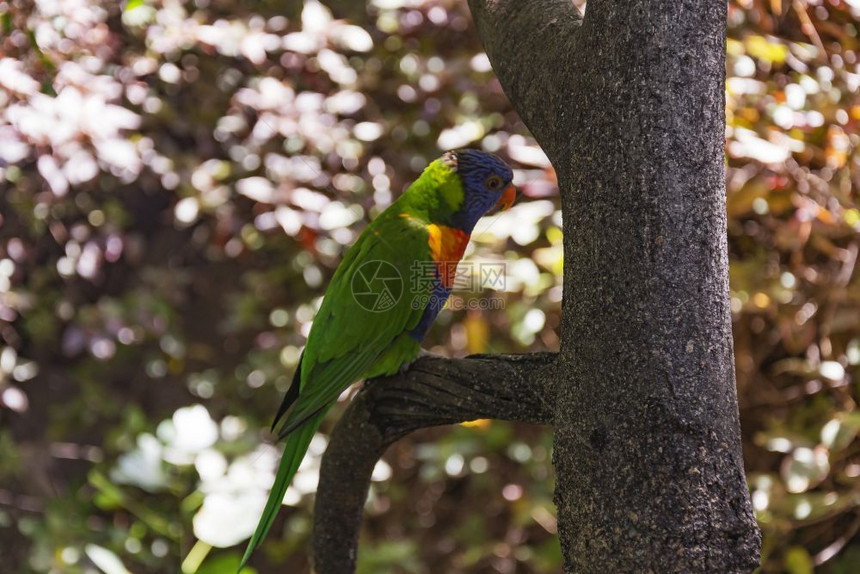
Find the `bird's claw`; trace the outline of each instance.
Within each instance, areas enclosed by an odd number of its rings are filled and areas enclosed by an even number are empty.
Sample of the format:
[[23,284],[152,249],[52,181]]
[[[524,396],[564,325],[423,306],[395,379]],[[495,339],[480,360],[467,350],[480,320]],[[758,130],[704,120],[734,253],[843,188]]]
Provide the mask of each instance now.
[[399,369],[399,373],[402,375],[407,373],[407,372],[412,366],[415,362],[424,357],[438,357],[440,356],[425,350],[426,349],[421,348],[417,356],[411,360],[403,363]]

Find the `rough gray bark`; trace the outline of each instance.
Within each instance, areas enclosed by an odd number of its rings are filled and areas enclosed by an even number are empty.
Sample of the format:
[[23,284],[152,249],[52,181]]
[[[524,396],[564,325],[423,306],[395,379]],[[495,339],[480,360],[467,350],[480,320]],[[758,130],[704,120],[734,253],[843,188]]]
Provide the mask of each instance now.
[[557,354],[542,354],[503,356],[475,356],[464,359],[420,358],[410,369],[407,375],[370,382],[353,400],[333,432],[320,469],[319,495],[315,500],[313,532],[313,563],[317,574],[338,574],[354,572],[362,514],[374,466],[383,453],[393,442],[418,429],[484,418],[491,418],[544,424],[551,423],[555,401],[550,368],[555,365]]
[[[523,401],[535,407],[534,396],[552,401],[552,412],[537,417],[510,411],[511,403],[494,401],[498,393],[530,389],[519,376],[531,377],[503,358],[500,364],[520,374],[486,385],[476,375],[458,379],[463,362],[434,362],[435,382],[451,376],[466,388],[482,388],[483,398],[458,401],[460,392],[428,394],[423,370],[369,388],[340,423],[324,459],[314,526],[316,563],[319,574],[352,572],[360,515],[373,465],[386,446],[415,427],[483,416],[524,420],[552,420],[555,430],[556,503],[566,572],[747,572],[758,566],[760,537],[750,505],[741,457],[729,308],[724,193],[724,105],[725,3],[709,1],[591,0],[583,19],[569,0],[529,3],[512,0],[470,0],[470,6],[491,62],[512,103],[549,156],[558,172],[564,217],[565,265],[561,352]],[[351,476],[356,484],[339,496]],[[497,361],[482,357],[487,369]],[[330,553],[347,555],[329,562]]]

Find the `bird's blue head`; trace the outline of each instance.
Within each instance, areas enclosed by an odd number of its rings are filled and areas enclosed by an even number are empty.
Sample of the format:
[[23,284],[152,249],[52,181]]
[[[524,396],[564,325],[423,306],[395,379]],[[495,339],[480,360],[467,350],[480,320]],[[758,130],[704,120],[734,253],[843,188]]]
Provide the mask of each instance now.
[[463,189],[463,201],[460,207],[451,217],[451,223],[458,228],[470,234],[479,219],[495,207],[508,208],[514,203],[516,191],[512,183],[513,171],[503,160],[491,153],[473,149],[460,149],[445,153],[441,159],[448,167],[458,175]]

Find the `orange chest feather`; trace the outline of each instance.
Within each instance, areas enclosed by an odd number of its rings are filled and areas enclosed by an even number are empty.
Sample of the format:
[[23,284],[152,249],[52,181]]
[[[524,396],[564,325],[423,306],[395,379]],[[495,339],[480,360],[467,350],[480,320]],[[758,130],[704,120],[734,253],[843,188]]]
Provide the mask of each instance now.
[[457,229],[430,223],[427,227],[429,234],[428,243],[443,285],[449,290],[453,285],[458,263],[462,257],[470,238],[469,234]]

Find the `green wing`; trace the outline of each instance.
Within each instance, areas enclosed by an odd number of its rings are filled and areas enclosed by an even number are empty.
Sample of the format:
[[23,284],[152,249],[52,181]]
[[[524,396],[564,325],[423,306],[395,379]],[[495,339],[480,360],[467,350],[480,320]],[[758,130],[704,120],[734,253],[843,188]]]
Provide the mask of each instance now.
[[431,261],[426,226],[388,210],[369,227],[339,269],[332,281],[311,330],[302,366],[301,388],[293,411],[287,419],[286,425],[334,400],[352,383],[365,373],[397,337],[417,326],[423,312],[423,305],[416,309],[411,291],[411,277],[416,261]]
[[283,497],[324,415],[342,392],[371,368],[397,338],[417,326],[423,313],[423,305],[414,305],[410,285],[415,262],[432,262],[428,242],[428,233],[424,224],[401,213],[396,202],[368,227],[348,252],[332,279],[310,332],[300,367],[299,389],[280,433],[281,437],[289,435],[272,490],[257,528],[247,547],[240,569],[268,532],[282,503]]
[[[389,208],[362,235],[334,276],[312,327],[306,350],[309,359],[303,368],[302,389],[315,382],[306,376],[314,366],[356,351],[373,350],[378,354],[395,337],[417,324],[423,310],[413,308],[410,292],[410,276],[417,261],[432,261],[428,242],[429,234],[424,223],[398,214]],[[391,298],[386,298],[386,289]]]

